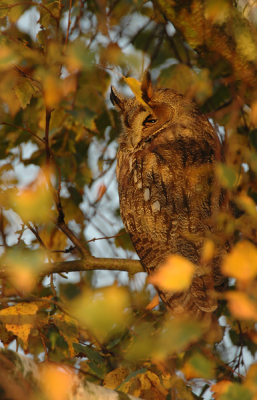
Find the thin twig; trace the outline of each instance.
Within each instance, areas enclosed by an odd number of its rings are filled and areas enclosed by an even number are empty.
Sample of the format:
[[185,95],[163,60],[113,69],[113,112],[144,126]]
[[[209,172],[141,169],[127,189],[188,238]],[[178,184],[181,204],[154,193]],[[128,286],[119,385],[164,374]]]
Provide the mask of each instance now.
[[87,257],[90,255],[89,251],[85,248],[80,240],[71,230],[66,224],[64,220],[64,213],[62,219],[60,213],[57,221],[55,221],[56,225],[71,241],[76,247],[80,253],[82,257]]
[[86,243],[94,242],[98,240],[108,240],[112,238],[118,237],[125,234],[127,232],[122,232],[120,233],[119,233],[115,235],[111,236],[107,236],[98,238],[94,238],[90,240],[86,241]]
[[42,342],[44,348],[45,356],[45,357],[48,362],[48,354],[44,339],[43,335],[38,327],[38,331]]
[[213,354],[211,351],[205,348],[198,343],[197,342],[197,347],[208,357],[213,359],[219,364],[234,374],[234,373],[238,375],[240,378],[244,378],[241,374],[232,368],[230,367],[225,363],[221,360],[215,356]]
[[12,124],[4,122],[1,122],[2,125],[5,125],[14,127],[18,129],[21,129],[30,133],[40,141],[43,143],[45,143],[43,139],[42,139],[38,136],[32,131],[30,129],[19,126]]

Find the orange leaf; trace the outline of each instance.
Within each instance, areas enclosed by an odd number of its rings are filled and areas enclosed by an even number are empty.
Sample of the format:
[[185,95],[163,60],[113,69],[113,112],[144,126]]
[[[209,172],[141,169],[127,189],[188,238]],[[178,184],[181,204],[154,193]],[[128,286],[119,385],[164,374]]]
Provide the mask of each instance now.
[[221,396],[228,391],[228,389],[232,384],[233,383],[227,380],[223,380],[219,382],[213,385],[212,385],[211,389],[215,394],[214,393],[214,398],[218,400],[220,397]]
[[212,259],[214,255],[215,247],[213,241],[208,239],[208,240],[205,241],[202,252],[202,261],[203,263],[207,263]]
[[74,375],[71,370],[65,367],[65,371],[60,369],[60,367],[46,364],[42,367],[41,376],[42,388],[48,399],[55,400],[62,400],[67,399],[67,395],[71,390],[74,380]]
[[257,321],[257,307],[255,303],[248,297],[246,293],[241,292],[237,291],[226,292],[226,297],[228,301],[228,305],[230,310],[235,317],[239,319],[252,319],[256,321]]
[[152,284],[157,286],[163,290],[180,291],[186,290],[190,286],[195,270],[195,266],[189,261],[183,257],[178,255],[168,256],[162,267],[149,279]]
[[222,270],[223,274],[237,279],[244,283],[247,283],[255,278],[257,274],[257,249],[253,244],[248,241],[244,240],[244,241],[238,243],[230,254],[228,254],[224,261],[222,266]]
[[146,307],[146,310],[151,310],[157,306],[158,304],[159,306],[159,296],[160,295],[156,294],[151,301]]
[[97,200],[97,202],[101,200],[101,199],[105,193],[107,189],[105,185],[106,184],[101,184],[98,189],[97,196],[96,202]]

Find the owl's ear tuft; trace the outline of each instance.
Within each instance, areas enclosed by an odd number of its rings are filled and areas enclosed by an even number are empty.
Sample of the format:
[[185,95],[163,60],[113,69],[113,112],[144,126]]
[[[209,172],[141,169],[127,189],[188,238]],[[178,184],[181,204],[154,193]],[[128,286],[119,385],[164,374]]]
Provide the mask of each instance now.
[[124,98],[123,100],[120,95],[116,89],[115,87],[111,86],[111,88],[110,99],[113,105],[117,107],[122,111],[124,111],[125,106],[124,102]]
[[147,70],[146,70],[143,75],[143,77],[141,86],[142,96],[143,100],[147,103],[151,98],[153,94],[153,91],[151,77],[150,72]]

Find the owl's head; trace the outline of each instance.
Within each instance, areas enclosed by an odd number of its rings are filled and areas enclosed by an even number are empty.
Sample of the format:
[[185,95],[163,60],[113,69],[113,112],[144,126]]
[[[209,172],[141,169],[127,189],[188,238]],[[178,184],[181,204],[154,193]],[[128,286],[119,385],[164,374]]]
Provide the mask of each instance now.
[[200,111],[194,103],[182,95],[171,89],[153,89],[151,79],[150,73],[146,72],[143,77],[141,88],[142,103],[135,98],[128,99],[119,94],[117,90],[112,86],[111,91],[110,98],[112,102],[120,112],[123,125],[123,131],[120,136],[120,146],[135,150],[145,148],[149,143],[160,135],[165,136],[169,141],[188,137],[195,140],[205,140],[217,143],[217,135],[206,117]]

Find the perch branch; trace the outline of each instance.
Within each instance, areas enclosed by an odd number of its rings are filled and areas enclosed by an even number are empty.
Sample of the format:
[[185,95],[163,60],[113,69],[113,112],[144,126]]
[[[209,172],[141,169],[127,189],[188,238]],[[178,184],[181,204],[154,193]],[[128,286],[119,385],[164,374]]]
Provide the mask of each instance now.
[[[125,271],[132,275],[140,272],[144,272],[143,268],[140,261],[135,260],[131,260],[111,258],[96,258],[92,256],[88,256],[84,259],[77,260],[71,261],[66,261],[51,263],[47,263],[43,264],[43,268],[39,275],[44,276],[54,273],[66,273],[80,271],[78,272],[93,270]],[[5,278],[12,273],[11,272],[10,268],[6,265],[0,265],[0,278]]]

